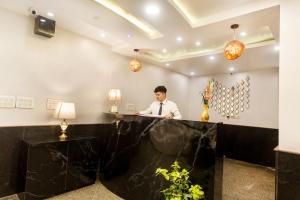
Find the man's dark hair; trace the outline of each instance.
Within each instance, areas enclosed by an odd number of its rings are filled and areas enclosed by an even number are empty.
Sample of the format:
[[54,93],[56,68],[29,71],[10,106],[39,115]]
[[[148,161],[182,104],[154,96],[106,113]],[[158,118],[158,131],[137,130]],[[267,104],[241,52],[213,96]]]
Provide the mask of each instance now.
[[154,93],[160,92],[165,93],[167,92],[167,90],[165,86],[158,86],[154,89]]

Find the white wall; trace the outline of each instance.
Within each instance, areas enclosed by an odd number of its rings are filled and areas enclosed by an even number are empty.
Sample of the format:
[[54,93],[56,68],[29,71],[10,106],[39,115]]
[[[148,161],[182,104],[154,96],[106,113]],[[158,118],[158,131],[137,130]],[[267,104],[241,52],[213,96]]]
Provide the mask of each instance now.
[[169,89],[168,97],[177,103],[184,117],[188,115],[188,107],[183,97],[188,96],[188,89],[189,78],[148,64],[144,64],[142,71],[138,73],[131,72],[128,68],[129,58],[112,53],[110,48],[105,45],[59,28],[56,31],[55,37],[50,39],[33,34],[33,18],[24,16],[0,9],[0,25],[1,29],[0,46],[0,95],[25,96],[35,98],[35,109],[21,110],[23,109],[8,109],[0,108],[0,126],[56,124],[57,120],[52,118],[52,111],[46,111],[46,102],[47,98],[61,99],[76,102],[77,118],[73,123],[99,123],[103,122],[102,113],[109,110],[109,106],[107,100],[107,95],[110,88],[120,88],[123,94],[123,99],[121,107],[124,109],[129,102],[135,104],[138,110],[146,108],[154,99],[153,90],[155,86],[163,84]]
[[300,43],[299,39],[300,31],[300,11],[299,13],[300,4],[300,0],[281,0],[280,29],[280,44],[281,48],[280,53],[280,71],[279,76],[280,80],[279,91],[280,89],[279,98],[279,148],[282,150],[286,150],[300,152],[300,133],[299,129],[300,109],[300,61]]
[[[46,110],[46,102],[47,98],[61,99],[76,102],[77,118],[72,123],[104,123],[103,112],[110,110],[107,100],[107,94],[110,88],[120,88],[123,94],[123,100],[120,110],[125,110],[127,103],[134,103],[138,111],[145,108],[154,100],[153,91],[154,87],[162,84],[167,86],[169,98],[177,103],[185,119],[199,120],[199,116],[202,111],[200,91],[206,86],[209,77],[203,77],[190,79],[182,75],[168,71],[150,64],[144,64],[142,71],[138,73],[129,72],[128,65],[130,59],[111,52],[110,47],[82,36],[58,28],[55,37],[49,39],[33,34],[33,19],[4,10],[0,9],[0,25],[1,29],[0,46],[0,95],[27,96],[35,98],[35,109],[24,110],[20,109],[8,109],[0,108],[0,126],[31,125],[57,124],[57,120],[52,118],[52,111]],[[222,121],[226,123],[274,128],[278,128],[278,70],[256,71],[232,75],[217,75],[212,77],[228,85],[249,74],[251,78],[251,86],[250,109],[243,113],[240,119],[226,120],[210,109],[211,121],[216,122]]]
[[241,79],[245,79],[248,74],[250,78],[250,107],[240,114],[240,118],[236,119],[228,119],[220,115],[212,108],[209,109],[210,121],[215,122],[222,122],[228,124],[233,124],[253,126],[261,127],[274,128],[278,128],[278,68],[271,69],[255,71],[251,71],[243,73],[238,73],[232,75],[228,74],[209,76],[194,78],[191,80],[190,87],[190,97],[189,118],[193,120],[199,120],[200,115],[202,112],[202,98],[201,93],[207,84],[209,79],[213,78],[217,81],[219,81],[227,87],[230,87],[241,81]]

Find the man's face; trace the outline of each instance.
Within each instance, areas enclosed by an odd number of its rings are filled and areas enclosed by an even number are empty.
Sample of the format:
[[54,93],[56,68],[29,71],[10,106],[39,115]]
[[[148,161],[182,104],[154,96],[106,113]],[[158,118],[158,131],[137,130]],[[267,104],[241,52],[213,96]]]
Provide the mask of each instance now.
[[156,92],[155,95],[157,101],[163,102],[166,98],[166,93],[160,92]]

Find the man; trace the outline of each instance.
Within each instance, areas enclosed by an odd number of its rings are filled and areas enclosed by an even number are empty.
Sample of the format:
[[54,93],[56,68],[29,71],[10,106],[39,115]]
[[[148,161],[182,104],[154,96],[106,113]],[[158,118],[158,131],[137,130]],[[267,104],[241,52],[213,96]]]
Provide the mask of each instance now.
[[155,96],[157,101],[155,101],[151,104],[149,108],[143,111],[140,111],[139,114],[147,114],[160,115],[168,119],[182,119],[182,117],[176,104],[166,98],[166,94],[167,90],[165,86],[159,86],[154,89]]

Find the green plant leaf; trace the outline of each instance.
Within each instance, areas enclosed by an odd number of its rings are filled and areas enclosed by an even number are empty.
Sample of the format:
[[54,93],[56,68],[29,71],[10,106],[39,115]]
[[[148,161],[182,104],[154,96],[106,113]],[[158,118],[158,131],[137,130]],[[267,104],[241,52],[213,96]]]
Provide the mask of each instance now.
[[197,185],[191,185],[191,183],[189,180],[189,171],[183,168],[180,172],[181,167],[177,161],[175,161],[171,166],[171,170],[170,173],[167,169],[157,168],[155,172],[156,176],[160,175],[164,177],[166,180],[170,182],[170,183],[169,187],[161,191],[164,195],[166,200],[192,200],[190,199],[197,200],[204,199],[205,196],[201,186]]
[[168,170],[166,169],[164,169],[158,168],[155,173],[157,174],[155,175],[161,175],[167,180],[169,180],[170,176],[169,178]]
[[176,161],[172,164],[171,168],[172,166],[173,170],[177,170],[176,171],[180,169],[182,167],[180,167],[178,162]]
[[201,187],[198,185],[192,185],[189,190],[190,194],[191,192],[192,198],[194,200],[204,199],[204,192],[203,192]]

